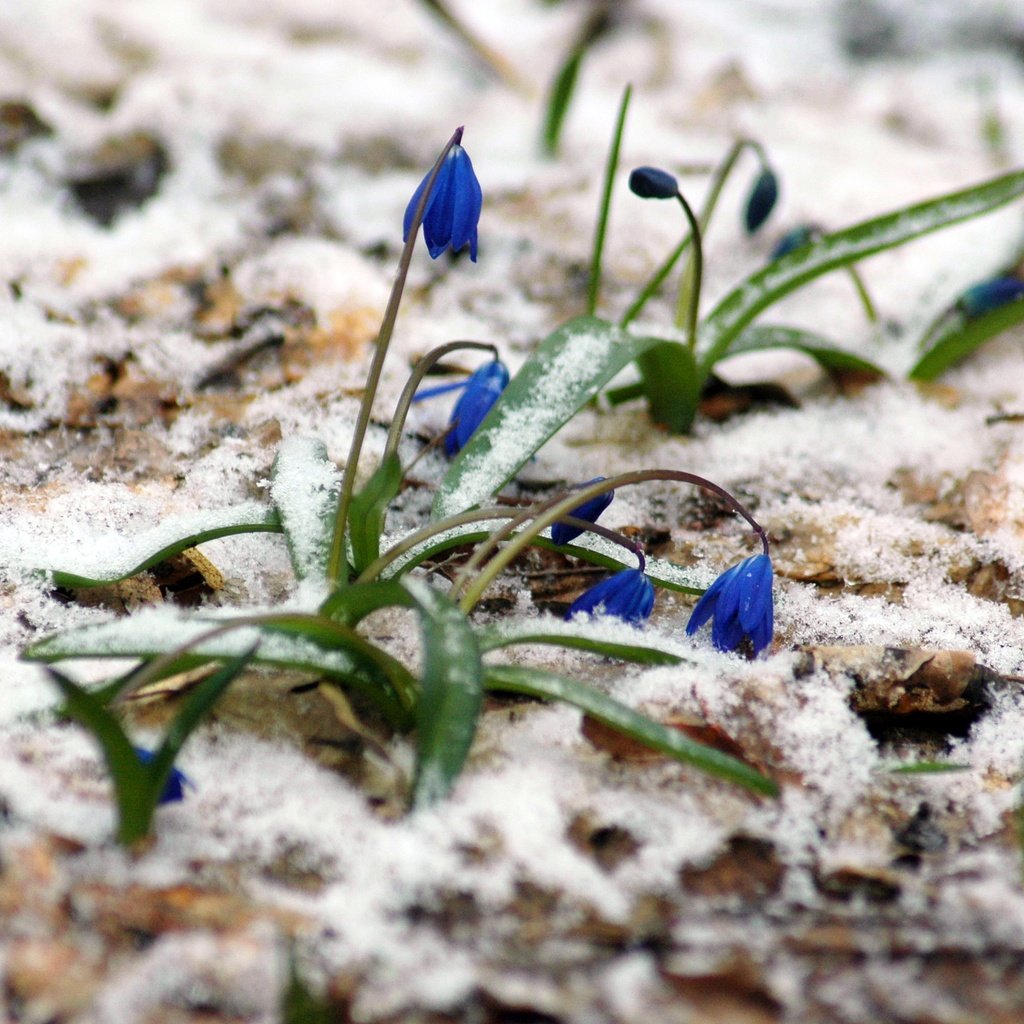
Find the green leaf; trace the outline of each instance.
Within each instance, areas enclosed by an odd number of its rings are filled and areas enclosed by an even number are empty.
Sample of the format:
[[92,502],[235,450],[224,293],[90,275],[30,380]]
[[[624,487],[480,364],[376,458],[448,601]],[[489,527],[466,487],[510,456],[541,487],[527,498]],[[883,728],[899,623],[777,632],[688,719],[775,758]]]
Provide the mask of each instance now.
[[827,372],[855,372],[883,376],[884,372],[880,367],[861,356],[839,347],[828,340],[812,332],[779,325],[749,326],[737,337],[730,348],[729,356],[750,352],[778,348],[786,348],[799,351],[811,357]]
[[576,706],[601,723],[618,730],[649,747],[714,776],[742,786],[755,793],[776,796],[780,792],[774,782],[736,758],[692,740],[677,730],[671,729],[644,716],[600,692],[580,682],[540,670],[516,666],[489,666],[485,668],[484,687],[489,691],[520,693],[547,700],[556,700]]
[[559,69],[553,82],[547,104],[543,132],[543,147],[546,154],[550,156],[556,155],[559,145],[563,124],[575,87],[583,56],[583,51],[574,49],[567,57]]
[[405,580],[404,585],[415,600],[419,610],[423,648],[423,668],[420,698],[417,707],[417,757],[412,802],[415,807],[427,806],[447,796],[464,765],[474,736],[483,698],[482,678],[483,668],[476,638],[465,616],[444,596],[418,580]]
[[321,441],[306,437],[294,437],[281,443],[271,471],[271,497],[279,513],[294,571],[299,579],[325,580],[327,561],[331,543],[340,479],[337,469],[328,457],[327,449]]
[[172,722],[162,743],[149,763],[142,762],[118,721],[99,699],[52,668],[46,671],[65,696],[67,713],[91,731],[101,747],[114,787],[118,811],[118,841],[127,846],[149,835],[153,816],[174,766],[174,762],[187,739],[252,656],[253,647],[231,660],[197,687]]
[[651,417],[654,422],[666,427],[671,433],[688,433],[695,417],[700,396],[701,384],[695,360],[687,346],[678,342],[662,341],[640,355],[636,361],[642,377],[642,387],[647,399]]
[[802,285],[832,270],[936,230],[980,215],[1007,203],[1024,193],[1024,171],[1015,171],[964,190],[952,193],[875,218],[823,237],[810,246],[803,247],[774,261],[744,281],[720,301],[701,326],[698,349],[702,376],[709,374],[715,363],[726,355],[737,336],[765,309]]
[[277,511],[256,503],[250,502],[222,509],[208,510],[169,519],[159,526],[125,542],[123,549],[116,558],[100,558],[90,551],[68,552],[66,569],[43,569],[56,585],[75,589],[106,585],[130,578],[189,548],[223,537],[246,533],[268,532],[281,533],[282,529]]
[[[258,641],[261,647],[252,658],[253,663],[318,673],[352,688],[372,702],[396,729],[407,730],[412,726],[411,708],[415,699],[415,682],[405,669],[360,636],[351,641],[337,633],[335,647],[326,647],[321,633],[311,637],[289,627],[285,616],[271,615],[241,618],[231,632],[199,641],[213,627],[232,625],[231,620],[186,616],[164,609],[142,610],[129,618],[83,627],[47,637],[27,649],[21,656],[30,661],[54,662],[75,657],[130,658],[152,659],[178,647],[194,645],[163,672],[162,677],[216,660],[225,661],[236,657]],[[271,628],[266,619],[277,618],[277,628]]]
[[437,520],[472,508],[499,490],[519,468],[620,370],[659,340],[633,337],[602,319],[586,316],[568,322],[549,335],[517,373],[481,425],[455,459],[437,491],[432,516]]
[[393,606],[414,607],[414,602],[409,593],[396,581],[388,580],[358,584],[336,590],[323,603],[320,608],[320,615],[340,620],[353,628],[366,616],[384,607]]
[[570,622],[548,621],[539,626],[535,623],[512,623],[507,626],[485,628],[477,631],[481,653],[486,653],[509,646],[525,644],[537,644],[558,646],[577,650],[634,663],[654,666],[680,664],[683,660],[680,656],[643,644],[634,644],[603,639]]
[[1006,304],[976,317],[967,317],[959,311],[954,311],[942,318],[928,333],[922,342],[922,347],[927,346],[927,351],[909,372],[910,379],[922,381],[933,380],[950,367],[974,352],[980,345],[999,334],[1024,321],[1024,298]]
[[972,765],[948,762],[918,761],[886,767],[884,770],[896,774],[937,774],[962,772],[971,770]]
[[349,535],[355,571],[360,573],[380,555],[380,538],[383,531],[387,506],[398,493],[404,475],[400,460],[396,454],[386,454],[362,490],[353,495],[348,521],[349,525]]

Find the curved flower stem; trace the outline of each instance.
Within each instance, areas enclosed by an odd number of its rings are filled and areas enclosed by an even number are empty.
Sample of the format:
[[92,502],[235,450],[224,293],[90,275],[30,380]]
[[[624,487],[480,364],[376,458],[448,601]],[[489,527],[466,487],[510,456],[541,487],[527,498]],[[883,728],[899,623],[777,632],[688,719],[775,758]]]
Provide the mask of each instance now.
[[[742,503],[723,487],[699,475],[681,471],[655,469],[620,474],[575,490],[571,494],[558,496],[525,510],[480,545],[452,583],[451,597],[457,599],[461,591],[460,609],[467,614],[480,599],[487,587],[542,530],[564,517],[581,504],[607,491],[651,480],[665,480],[689,483],[714,493],[725,500],[731,508],[746,520],[760,540],[765,554],[769,554],[769,542],[766,532]],[[503,540],[510,538],[514,532],[514,539],[501,550],[494,553]],[[517,533],[515,531],[528,522],[529,526]]]
[[[755,151],[763,166],[767,166],[766,156],[760,143],[753,139],[743,138],[735,141],[726,155],[715,169],[698,219],[702,232],[706,232],[724,186],[744,149],[749,148]],[[693,236],[688,233],[655,272],[620,320],[619,326],[625,327],[639,315],[648,302],[659,289],[691,242]],[[686,297],[691,274],[684,272],[681,279],[680,294],[676,307],[683,310],[689,301]]]
[[690,205],[681,192],[677,192],[677,196],[690,226],[691,237],[693,241],[691,259],[686,277],[687,286],[680,289],[679,302],[676,314],[676,327],[682,327],[685,315],[687,327],[687,343],[691,352],[695,352],[697,337],[697,326],[703,269],[703,245],[700,225]]
[[348,513],[355,487],[355,482],[361,450],[394,327],[414,249],[430,195],[440,170],[452,147],[460,143],[464,129],[460,126],[453,134],[435,162],[416,208],[400,258],[397,273],[379,330],[374,353],[368,373],[347,459],[344,468],[327,568],[327,578],[332,587],[344,582],[342,578],[345,559],[345,536]]
[[431,350],[416,363],[396,406],[387,437],[383,458],[396,454],[408,413],[417,389],[425,375],[438,361],[451,352],[464,349],[489,350],[496,360],[498,356],[498,349],[493,344],[459,339]]
[[357,583],[366,583],[376,579],[392,563],[421,544],[452,529],[472,523],[498,519],[507,519],[514,514],[507,508],[491,508],[470,510],[427,525],[409,534],[367,566],[355,581]]

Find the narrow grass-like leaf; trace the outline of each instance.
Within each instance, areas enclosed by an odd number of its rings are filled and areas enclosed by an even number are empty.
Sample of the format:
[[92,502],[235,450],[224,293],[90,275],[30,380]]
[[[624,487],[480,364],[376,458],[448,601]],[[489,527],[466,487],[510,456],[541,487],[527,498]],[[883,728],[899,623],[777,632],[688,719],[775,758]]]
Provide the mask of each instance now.
[[416,768],[412,798],[413,807],[425,807],[440,800],[448,795],[466,760],[474,736],[483,698],[482,677],[483,669],[477,640],[466,618],[451,601],[419,580],[405,580],[404,585],[415,599],[420,615],[423,655],[421,692],[416,712],[417,733]]
[[509,646],[527,644],[538,644],[564,647],[629,662],[651,666],[679,664],[683,660],[680,656],[642,644],[631,644],[618,641],[603,640],[573,627],[573,623],[549,622],[541,625],[531,623],[478,630],[478,636],[481,652],[486,653]]
[[927,346],[927,350],[910,371],[909,376],[912,380],[927,381],[933,380],[956,363],[970,355],[985,342],[1024,321],[1024,298],[1001,306],[975,317],[967,317],[956,311],[949,314],[930,330],[923,341],[923,346]]
[[519,468],[621,369],[659,341],[649,338],[634,338],[602,319],[586,316],[565,323],[545,339],[517,373],[472,438],[454,460],[438,490],[433,506],[433,519],[440,519],[472,508],[503,487]]
[[271,471],[271,497],[278,511],[296,576],[300,579],[325,580],[328,554],[330,549],[340,477],[322,442],[314,438],[296,436],[281,443]]
[[747,328],[736,338],[729,350],[729,355],[779,348],[786,348],[802,352],[812,358],[827,372],[854,372],[879,376],[885,375],[882,369],[862,356],[841,348],[828,340],[810,331],[779,325],[755,325]]
[[549,156],[557,155],[565,117],[574,92],[583,56],[583,51],[574,49],[567,56],[557,73],[553,82],[547,104],[542,137],[544,151]]
[[697,411],[701,383],[694,357],[686,345],[666,340],[650,348],[639,356],[637,363],[642,379],[642,387],[647,399],[651,418],[673,433],[687,433],[691,427]]
[[252,648],[230,661],[196,688],[172,722],[162,743],[150,761],[142,761],[117,720],[100,699],[52,668],[46,670],[65,698],[67,713],[87,728],[99,743],[113,784],[118,812],[118,841],[127,847],[149,835],[153,816],[174,767],[174,762],[186,740],[249,660],[253,652]]
[[380,555],[380,539],[384,525],[387,506],[399,491],[403,475],[401,463],[397,455],[389,452],[384,458],[361,491],[354,494],[351,502],[349,520],[349,535],[355,571],[360,572]]
[[1024,193],[1024,171],[1015,171],[972,187],[904,208],[825,236],[810,246],[805,246],[777,259],[744,281],[722,299],[701,325],[698,351],[702,376],[710,373],[715,363],[726,355],[737,336],[765,309],[802,285],[832,270],[944,227],[972,218],[1006,204]]
[[603,254],[611,206],[612,193],[619,162],[619,157],[626,118],[632,94],[632,85],[627,85],[623,92],[606,163],[601,197],[595,229],[588,285],[587,311],[590,316],[594,316],[598,305],[603,268]]
[[329,618],[334,618],[353,628],[366,616],[384,607],[393,606],[414,607],[414,601],[406,589],[397,581],[389,580],[364,583],[340,589],[331,594],[321,605],[320,614]]
[[963,772],[971,770],[972,766],[967,764],[948,762],[919,761],[891,766],[883,769],[893,774],[939,774]]
[[47,673],[64,697],[66,714],[88,729],[99,744],[113,784],[119,822],[118,840],[128,845],[148,834],[151,817],[159,797],[159,790],[147,813],[146,809],[150,792],[149,767],[141,762],[119,722],[100,700],[58,671],[48,667]]
[[406,730],[413,725],[411,709],[415,699],[415,682],[405,669],[360,637],[348,644],[341,637],[332,648],[323,644],[321,636],[309,637],[289,628],[284,616],[272,613],[259,618],[279,620],[276,628],[251,624],[255,616],[247,616],[229,633],[195,643],[213,627],[230,624],[228,619],[198,618],[160,609],[139,612],[130,618],[78,628],[48,637],[29,647],[21,656],[27,660],[51,663],[75,657],[132,658],[153,659],[175,648],[195,644],[160,676],[206,664],[212,660],[224,661],[238,656],[259,640],[260,646],[252,663],[319,673],[355,690],[374,704],[395,729]]
[[642,715],[595,689],[580,682],[540,670],[517,666],[490,666],[485,666],[484,687],[489,691],[520,693],[547,700],[557,700],[577,707],[596,720],[627,735],[636,741],[714,776],[742,786],[755,793],[776,796],[780,790],[773,781],[738,759],[690,739],[677,730],[671,729]]
[[[116,559],[101,560],[93,553],[87,551],[67,553],[67,569],[43,569],[56,585],[75,589],[102,586],[128,579],[190,548],[215,539],[239,534],[265,532],[281,533],[282,529],[277,511],[254,503],[215,510],[209,510],[171,519],[156,529],[127,541]],[[80,565],[74,566],[74,558],[79,558]]]

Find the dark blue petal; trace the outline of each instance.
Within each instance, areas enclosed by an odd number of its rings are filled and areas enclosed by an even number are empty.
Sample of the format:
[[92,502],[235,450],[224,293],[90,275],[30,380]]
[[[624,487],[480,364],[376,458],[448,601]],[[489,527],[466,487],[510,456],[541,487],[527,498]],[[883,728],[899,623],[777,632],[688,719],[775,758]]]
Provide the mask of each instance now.
[[[181,801],[184,797],[184,785],[192,785],[189,779],[177,767],[172,769],[157,803],[162,804]],[[133,747],[136,755],[143,764],[148,764],[153,760],[155,755],[150,751],[143,748]]]
[[[482,191],[467,153],[459,144],[452,146],[439,170],[425,208],[423,220],[423,233],[430,257],[437,259],[449,246],[456,252],[469,244],[471,260],[475,261],[477,252],[477,226],[482,207]],[[429,172],[417,188],[405,211],[403,239],[407,241],[417,205],[430,177]]]
[[566,620],[582,613],[595,613],[600,610],[634,625],[641,625],[652,613],[654,601],[654,588],[645,574],[638,569],[626,569],[603,580],[585,592],[573,602],[566,614]]
[[629,188],[633,193],[642,198],[650,198],[665,199],[676,198],[679,191],[677,178],[662,169],[648,166],[643,166],[633,170],[630,175],[629,182]]
[[509,371],[499,359],[478,368],[467,380],[465,390],[453,409],[449,423],[450,428],[445,440],[445,449],[448,456],[452,457],[465,445],[491,409],[509,382]]
[[801,225],[789,231],[779,239],[771,253],[771,259],[777,259],[809,244],[814,238],[820,234],[820,229],[813,225]]
[[[615,491],[607,491],[575,507],[570,514],[576,517],[594,523],[613,500]],[[569,543],[583,533],[582,529],[557,522],[551,527],[551,537],[554,543],[561,545]],[[580,485],[584,487],[604,480],[604,476],[600,476]]]
[[468,382],[468,378],[464,380],[424,389],[417,391],[413,397],[412,401],[417,402],[465,388]]
[[1012,277],[1000,277],[973,286],[965,291],[957,301],[957,305],[967,317],[976,317],[1024,297],[1024,280]]
[[757,178],[748,200],[745,211],[745,223],[747,232],[752,235],[763,225],[770,215],[776,203],[779,193],[778,180],[772,169],[765,167]]
[[755,655],[771,644],[773,625],[773,572],[770,558],[763,553],[744,560],[720,575],[708,589],[695,607],[687,626],[687,633],[692,635],[712,618],[712,642],[718,650],[728,651],[737,649],[745,639],[749,640]]

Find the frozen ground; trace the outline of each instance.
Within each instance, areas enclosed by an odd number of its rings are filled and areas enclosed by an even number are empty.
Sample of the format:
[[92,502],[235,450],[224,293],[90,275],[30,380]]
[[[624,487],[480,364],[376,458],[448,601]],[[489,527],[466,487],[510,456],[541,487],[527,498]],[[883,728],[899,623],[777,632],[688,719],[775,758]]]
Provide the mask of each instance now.
[[[911,354],[900,341],[874,347],[846,277],[834,274],[785,304],[778,317],[871,352],[895,378],[848,396],[837,395],[796,357],[751,357],[728,368],[731,381],[779,378],[802,398],[800,408],[761,407],[675,440],[655,431],[638,405],[581,414],[524,472],[534,482],[568,482],[654,465],[707,474],[751,502],[776,541],[777,631],[772,655],[750,664],[683,635],[690,603],[663,592],[648,634],[688,658],[683,667],[638,671],[565,656],[539,655],[663,720],[701,718],[784,783],[780,801],[760,801],[675,764],[610,747],[569,708],[494,703],[453,798],[434,811],[396,819],[392,792],[411,755],[396,741],[373,773],[343,772],[315,743],[331,712],[267,681],[189,743],[181,763],[197,787],[184,803],[161,810],[156,845],[134,860],[112,844],[109,792],[93,745],[79,729],[52,721],[53,688],[18,652],[44,635],[161,599],[158,589],[70,600],[30,571],[116,560],[129,542],[195,510],[261,501],[280,438],[313,434],[343,459],[372,338],[398,254],[403,206],[436,152],[459,123],[486,194],[478,263],[416,260],[378,410],[385,418],[414,356],[454,337],[494,341],[513,368],[552,327],[580,310],[604,152],[623,83],[636,86],[622,162],[679,167],[716,160],[739,134],[761,139],[782,179],[782,200],[762,238],[746,239],[737,212],[756,169],[748,167],[726,191],[708,239],[708,301],[765,259],[775,237],[805,220],[838,226],[992,176],[1024,157],[1024,21],[1015,3],[805,3],[798,0],[636,0],[586,60],[558,159],[538,156],[543,93],[586,7],[516,0],[452,4],[516,69],[518,89],[493,78],[419,3],[309,0],[7,0],[0,8],[0,101],[26,103],[49,129],[0,152],[0,508],[0,941],[7,1017],[27,1021],[274,1020],[292,946],[303,974],[356,1021],[1016,1021],[1024,999],[1024,894],[1012,816],[1024,747],[1024,357],[1020,332],[1004,337],[926,390],[899,381]],[[1021,204],[861,265],[881,310],[912,338],[958,291],[1018,258]],[[985,695],[953,723],[878,724],[850,705],[855,673],[885,672],[885,646],[971,652]],[[663,486],[618,496],[607,523],[662,534],[661,554],[722,568],[751,550],[745,532]],[[604,312],[617,315],[683,227],[619,187],[609,236]],[[291,594],[284,543],[262,535],[216,541],[203,549],[223,578],[204,599],[232,607],[280,603]],[[157,190],[104,225],[82,208],[109,142],[142,194],[154,176]],[[428,457],[398,526],[420,514],[444,465]],[[205,379],[232,356],[271,336],[285,339],[210,388]],[[892,775],[891,763],[934,758],[970,766],[955,775]],[[415,411],[415,430],[437,433],[448,413],[443,401]],[[509,615],[538,615],[527,585],[515,585]],[[665,330],[667,299],[640,326]],[[113,664],[79,663],[81,677],[101,677]]]

